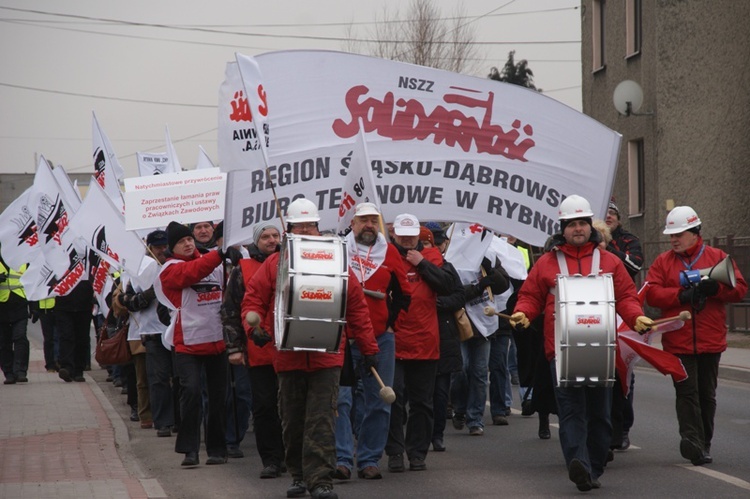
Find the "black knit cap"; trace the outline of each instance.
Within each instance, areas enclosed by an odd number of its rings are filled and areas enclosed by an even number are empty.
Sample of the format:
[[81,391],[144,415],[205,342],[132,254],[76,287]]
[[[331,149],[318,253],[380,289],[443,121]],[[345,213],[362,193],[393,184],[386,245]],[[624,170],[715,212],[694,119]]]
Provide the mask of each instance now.
[[186,226],[177,222],[173,221],[169,223],[167,228],[168,246],[169,250],[172,251],[174,247],[182,238],[187,237],[193,237],[191,230]]

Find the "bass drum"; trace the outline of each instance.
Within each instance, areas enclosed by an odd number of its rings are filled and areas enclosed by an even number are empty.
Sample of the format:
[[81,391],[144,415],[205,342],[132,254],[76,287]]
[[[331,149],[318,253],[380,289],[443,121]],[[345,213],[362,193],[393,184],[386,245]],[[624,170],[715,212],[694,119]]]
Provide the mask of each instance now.
[[555,304],[555,338],[557,385],[563,387],[591,386],[596,387],[610,387],[614,385],[615,377],[616,333],[616,317],[614,292],[612,276],[608,274],[587,276],[577,275],[566,276],[558,274]]
[[282,242],[279,261],[280,265],[277,280],[275,302],[275,318],[276,346],[278,350],[329,352],[338,352],[345,322],[348,275],[348,260],[345,242],[340,237],[309,236],[286,234]]

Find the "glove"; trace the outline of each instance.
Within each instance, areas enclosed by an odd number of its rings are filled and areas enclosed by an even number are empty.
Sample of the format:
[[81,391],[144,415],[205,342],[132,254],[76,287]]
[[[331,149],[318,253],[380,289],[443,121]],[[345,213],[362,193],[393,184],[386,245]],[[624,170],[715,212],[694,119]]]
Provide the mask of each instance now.
[[520,328],[524,329],[529,327],[530,322],[526,316],[523,312],[514,312],[509,319],[510,325],[516,329]]
[[491,286],[493,280],[491,276],[488,275],[483,277],[477,282],[477,287],[481,290]]
[[30,312],[30,316],[32,324],[37,322],[39,319],[39,315],[37,310],[33,309]]
[[242,253],[236,248],[231,246],[225,251],[219,248],[219,255],[222,260],[229,260],[233,266],[236,266],[242,258]]
[[714,296],[718,293],[719,289],[719,282],[711,278],[707,278],[699,281],[698,286],[699,291],[704,295],[708,297]]
[[688,304],[696,310],[701,310],[705,307],[706,297],[701,291],[699,286],[695,286],[685,289],[681,290],[678,294],[678,299],[681,304]]
[[492,263],[488,258],[484,257],[481,263],[481,266],[484,270],[487,275],[488,275],[493,271],[493,267]]
[[635,323],[635,331],[642,335],[650,331],[653,326],[653,320],[645,316],[638,316]]
[[377,355],[365,355],[363,361],[363,366],[365,371],[367,375],[371,376],[372,372],[371,368],[373,368],[377,371],[378,364],[378,360]]
[[252,334],[251,339],[255,345],[262,348],[264,346],[272,340],[271,336],[261,327],[255,327]]

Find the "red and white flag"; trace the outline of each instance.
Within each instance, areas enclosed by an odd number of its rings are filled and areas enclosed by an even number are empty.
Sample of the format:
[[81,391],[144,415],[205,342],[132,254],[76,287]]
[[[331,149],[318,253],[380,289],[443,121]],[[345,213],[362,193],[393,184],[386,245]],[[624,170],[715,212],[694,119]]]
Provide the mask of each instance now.
[[41,257],[41,247],[37,230],[36,219],[30,208],[30,200],[33,187],[29,187],[0,214],[0,249],[3,258],[9,266],[16,269]]
[[93,148],[94,176],[97,182],[117,206],[124,212],[124,204],[120,187],[119,182],[124,176],[124,172],[116,157],[109,140],[101,128],[98,122],[95,114],[93,114],[92,130],[93,140]]
[[380,211],[380,204],[377,197],[375,184],[363,129],[361,126],[352,152],[349,157],[349,166],[346,174],[344,187],[342,193],[338,216],[338,232],[343,232],[350,226],[355,210],[356,205],[363,202],[369,202],[374,203]]
[[249,117],[253,124],[257,139],[257,143],[263,155],[265,166],[269,165],[270,128],[268,122],[268,108],[266,91],[263,84],[263,80],[260,68],[255,58],[236,53],[236,59],[239,71],[244,87],[246,99],[246,103],[250,115]]

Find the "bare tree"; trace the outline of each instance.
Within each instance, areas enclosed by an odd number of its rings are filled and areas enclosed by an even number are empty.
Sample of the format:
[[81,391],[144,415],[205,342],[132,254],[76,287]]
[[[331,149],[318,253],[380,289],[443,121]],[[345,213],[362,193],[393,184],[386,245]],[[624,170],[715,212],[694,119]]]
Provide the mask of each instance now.
[[[361,51],[363,43],[354,41],[347,44],[347,49],[354,52],[363,52],[377,57],[458,72],[472,72],[476,52],[474,43],[475,37],[474,31],[459,5],[451,18],[442,18],[439,9],[429,0],[412,0],[404,17],[401,17],[400,11],[391,12],[385,6],[382,14],[374,28],[368,32],[368,38],[375,41],[367,44]],[[349,29],[349,38],[354,40],[353,30]]]

